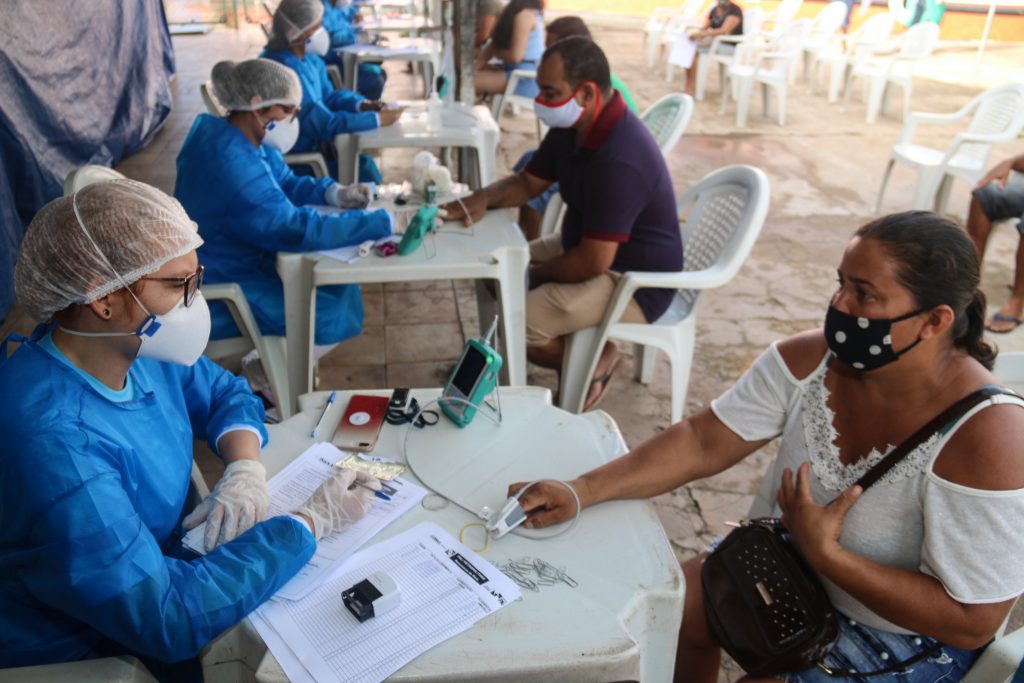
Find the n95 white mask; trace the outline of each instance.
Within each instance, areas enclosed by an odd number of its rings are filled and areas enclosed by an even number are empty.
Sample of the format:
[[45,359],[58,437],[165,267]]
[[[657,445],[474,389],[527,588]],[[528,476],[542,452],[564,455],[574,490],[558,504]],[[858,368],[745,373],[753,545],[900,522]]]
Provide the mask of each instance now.
[[264,139],[263,137],[262,144],[275,149],[284,154],[288,153],[296,143],[299,137],[300,125],[297,118],[290,117],[283,120],[270,122],[266,125]]
[[330,48],[330,39],[328,34],[325,29],[321,26],[306,40],[306,49],[307,51],[322,57],[326,56]]
[[585,110],[575,99],[578,89],[562,102],[549,104],[541,101],[539,95],[534,101],[535,114],[540,121],[550,128],[571,128],[578,122]]

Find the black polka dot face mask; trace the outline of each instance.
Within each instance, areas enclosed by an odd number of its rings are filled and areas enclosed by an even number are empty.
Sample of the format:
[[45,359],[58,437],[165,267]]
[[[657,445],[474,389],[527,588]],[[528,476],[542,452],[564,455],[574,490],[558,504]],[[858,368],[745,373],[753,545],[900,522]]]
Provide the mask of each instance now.
[[905,348],[897,352],[892,348],[891,328],[892,324],[921,314],[925,309],[916,310],[900,317],[889,319],[870,319],[845,313],[830,305],[825,319],[824,330],[828,347],[840,361],[857,370],[866,371],[874,370],[897,360],[921,341],[920,337]]

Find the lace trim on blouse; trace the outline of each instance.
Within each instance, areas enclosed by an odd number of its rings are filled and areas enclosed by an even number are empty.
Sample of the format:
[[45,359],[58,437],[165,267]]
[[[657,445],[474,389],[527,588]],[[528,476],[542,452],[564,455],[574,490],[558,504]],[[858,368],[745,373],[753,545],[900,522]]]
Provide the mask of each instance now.
[[[823,363],[815,376],[807,384],[802,399],[802,414],[805,440],[812,468],[825,490],[839,492],[852,485],[896,447],[889,443],[883,453],[874,447],[866,458],[861,458],[849,464],[842,463],[836,441],[839,435],[834,425],[834,413],[827,403],[830,393],[823,382],[829,364]],[[924,472],[941,437],[937,432],[908,454],[882,477],[880,483],[894,483]]]

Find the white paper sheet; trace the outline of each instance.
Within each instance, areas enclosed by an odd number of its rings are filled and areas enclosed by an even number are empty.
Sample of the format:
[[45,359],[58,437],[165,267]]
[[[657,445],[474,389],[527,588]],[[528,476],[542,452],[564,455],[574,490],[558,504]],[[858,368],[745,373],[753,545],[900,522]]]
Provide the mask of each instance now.
[[[333,578],[301,601],[271,601],[260,607],[253,622],[291,681],[308,680],[310,676],[318,682],[374,683],[383,680],[423,652],[471,627],[474,623],[520,597],[520,591],[510,579],[435,524],[425,523],[356,554]],[[341,593],[374,572],[385,572],[398,584],[402,599],[397,609],[361,623],[342,605]]]
[[[317,545],[316,553],[302,570],[274,596],[290,600],[299,600],[317,587],[323,580],[342,565],[347,558],[377,533],[418,503],[427,492],[423,487],[398,479],[383,483],[385,493],[391,496],[391,501],[376,499],[367,516],[345,531],[324,538]],[[333,465],[347,454],[329,443],[325,442],[313,445],[276,475],[268,482],[271,498],[268,516],[287,514],[302,505],[325,480],[338,471]],[[187,533],[182,542],[196,553],[204,554],[201,550],[205,523]]]
[[697,43],[689,38],[686,29],[677,34],[669,56],[669,63],[685,69],[689,69],[693,63],[697,48]]

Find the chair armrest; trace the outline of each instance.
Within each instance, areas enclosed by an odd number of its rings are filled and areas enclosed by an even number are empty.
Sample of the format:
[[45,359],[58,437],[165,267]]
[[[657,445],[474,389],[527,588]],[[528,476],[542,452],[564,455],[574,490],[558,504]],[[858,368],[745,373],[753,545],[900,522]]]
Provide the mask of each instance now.
[[902,131],[897,144],[909,144],[919,124],[923,124],[932,125],[956,123],[963,118],[962,111],[951,114],[941,114],[922,112],[910,112],[906,117]]
[[328,168],[325,160],[322,154],[313,152],[308,153],[294,154],[284,155],[284,160],[287,165],[306,165],[312,168],[314,176],[318,178],[329,177]]
[[1019,628],[1011,633],[995,640],[977,660],[963,679],[963,683],[1001,683],[1008,680],[1015,673],[1024,653],[1024,628]]
[[507,98],[514,95],[518,84],[521,80],[528,79],[535,79],[537,74],[536,70],[514,69],[509,75],[503,97]]

